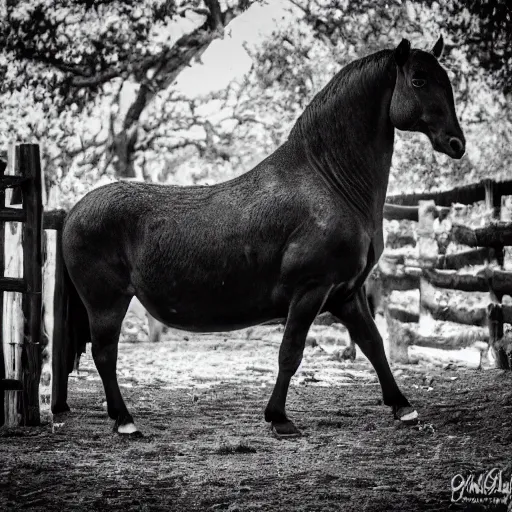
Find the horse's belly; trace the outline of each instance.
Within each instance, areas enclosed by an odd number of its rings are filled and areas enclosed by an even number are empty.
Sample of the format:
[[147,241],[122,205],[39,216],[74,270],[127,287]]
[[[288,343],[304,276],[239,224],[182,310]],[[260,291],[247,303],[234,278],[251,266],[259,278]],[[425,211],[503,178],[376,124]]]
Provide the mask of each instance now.
[[160,288],[136,287],[136,295],[150,314],[168,326],[193,331],[203,331],[208,332],[238,329],[285,317],[287,313],[286,303],[279,285],[267,283],[262,279],[244,285],[241,276],[238,283],[222,281],[215,283],[211,281],[202,283],[182,282],[178,279],[168,281],[162,280]]

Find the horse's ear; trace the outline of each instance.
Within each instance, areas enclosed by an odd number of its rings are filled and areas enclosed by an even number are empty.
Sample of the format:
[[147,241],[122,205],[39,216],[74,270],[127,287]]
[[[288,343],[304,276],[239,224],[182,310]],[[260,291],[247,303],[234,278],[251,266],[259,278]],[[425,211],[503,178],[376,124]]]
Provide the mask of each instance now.
[[444,41],[442,35],[441,35],[435,44],[431,51],[431,52],[438,60],[441,55],[444,47]]
[[398,66],[403,66],[409,57],[411,45],[409,41],[404,38],[396,48],[394,51],[395,60]]

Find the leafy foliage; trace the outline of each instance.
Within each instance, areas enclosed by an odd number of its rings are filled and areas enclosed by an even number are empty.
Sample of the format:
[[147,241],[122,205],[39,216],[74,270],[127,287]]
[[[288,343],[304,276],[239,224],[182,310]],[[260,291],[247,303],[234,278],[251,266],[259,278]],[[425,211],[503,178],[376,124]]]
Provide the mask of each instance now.
[[480,67],[488,73],[486,77],[491,86],[501,88],[506,95],[512,91],[512,4],[504,0],[471,0],[464,2],[451,0],[444,6],[447,27],[457,44],[464,48],[470,62],[476,61]]
[[512,118],[508,98],[511,88],[510,6],[497,0],[483,2],[390,0],[386,2],[337,0],[281,0],[285,11],[271,36],[254,44],[247,42],[244,46],[254,65],[227,87],[194,97],[175,86],[176,79],[204,54],[214,40],[224,37],[223,45],[230,41],[231,21],[242,14],[253,3],[248,0],[87,0],[24,0],[8,3],[0,25],[0,111],[0,151],[11,140],[41,142],[48,182],[58,183],[68,204],[102,180],[126,176],[176,183],[213,183],[246,171],[284,141],[297,116],[340,67],[357,58],[386,47],[394,47],[404,36],[425,49],[443,32],[446,43],[442,63],[450,70],[457,106],[468,141],[468,156],[460,164],[434,152],[423,135],[400,133],[397,138],[390,185],[390,192],[444,187],[489,177],[505,177],[512,162]]
[[19,2],[9,9],[1,27],[0,45],[5,49],[5,58],[10,66],[1,90],[20,90],[26,86],[33,91],[35,102],[49,99],[53,108],[60,109],[72,103],[82,107],[99,93],[102,85],[116,77],[125,75],[130,72],[141,72],[149,67],[151,61],[148,57],[155,56],[161,49],[157,43],[147,44],[156,21],[161,18],[161,13],[149,2],[144,3],[127,0],[116,2],[88,3],[60,0],[49,3],[42,0]]

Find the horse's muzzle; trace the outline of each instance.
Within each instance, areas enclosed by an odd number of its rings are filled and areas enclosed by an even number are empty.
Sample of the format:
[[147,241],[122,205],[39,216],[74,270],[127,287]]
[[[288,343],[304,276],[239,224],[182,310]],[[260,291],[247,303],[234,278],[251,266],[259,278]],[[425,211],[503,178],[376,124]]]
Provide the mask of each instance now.
[[465,142],[464,142],[460,139],[456,137],[451,137],[449,140],[449,145],[453,153],[453,158],[459,159],[463,157],[465,153]]
[[456,159],[460,159],[464,156],[465,152],[465,142],[464,138],[448,135],[442,136],[432,137],[431,141],[434,149],[447,155],[452,158]]

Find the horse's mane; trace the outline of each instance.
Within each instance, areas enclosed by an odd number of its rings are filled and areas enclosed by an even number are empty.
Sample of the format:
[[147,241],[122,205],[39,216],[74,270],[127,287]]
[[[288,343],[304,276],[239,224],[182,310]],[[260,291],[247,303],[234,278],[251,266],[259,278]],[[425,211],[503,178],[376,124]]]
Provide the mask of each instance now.
[[[393,50],[382,50],[349,63],[336,74],[321,91],[317,93],[296,122],[290,133],[290,137],[298,136],[300,132],[307,131],[310,124],[314,122],[321,114],[336,107],[336,103],[343,97],[350,104],[358,92],[357,87],[366,87],[376,81],[372,79],[382,77],[384,73],[389,72],[389,61]],[[328,128],[323,122],[322,126]]]
[[370,137],[373,127],[369,125],[369,114],[373,115],[380,106],[379,102],[386,87],[396,79],[396,69],[392,50],[383,50],[348,64],[339,71],[323,89],[316,95],[296,122],[290,133],[288,141],[300,144],[304,148],[309,164],[321,174],[331,188],[342,194],[358,211],[365,219],[370,217],[370,206],[375,188],[374,178],[365,158],[366,150],[364,137]]

